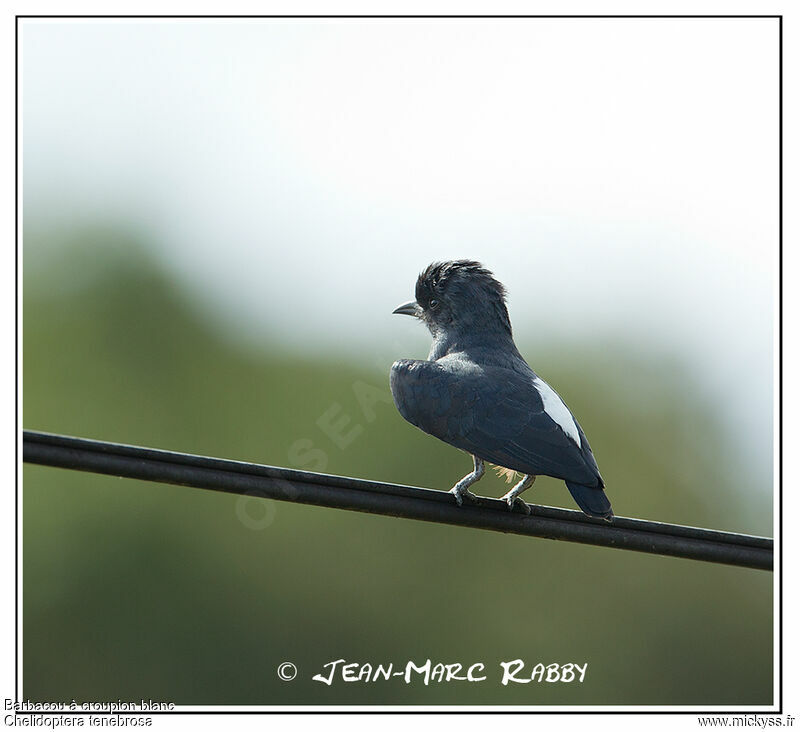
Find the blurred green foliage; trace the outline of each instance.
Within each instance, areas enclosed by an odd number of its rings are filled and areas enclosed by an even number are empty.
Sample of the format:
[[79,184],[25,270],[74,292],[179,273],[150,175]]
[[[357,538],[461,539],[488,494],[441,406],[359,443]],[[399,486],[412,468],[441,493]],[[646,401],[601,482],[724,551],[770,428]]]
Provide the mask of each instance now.
[[[773,575],[767,572],[283,503],[268,503],[205,491],[26,465],[23,474],[23,697],[38,700],[164,700],[187,704],[768,704],[773,700]],[[446,489],[469,469],[468,457],[405,424],[388,399],[388,361],[379,369],[325,356],[312,360],[285,353],[278,342],[254,351],[225,338],[139,247],[138,238],[112,227],[26,234],[23,319],[23,415],[26,428]],[[722,441],[699,392],[675,365],[637,355],[635,343],[620,343],[581,352],[539,347],[533,365],[573,406],[593,444],[617,514],[753,533],[771,533],[771,505],[753,485],[770,485],[772,475],[754,475]],[[361,663],[484,662],[490,679],[476,684],[337,683],[330,687],[310,680],[326,663],[341,658]],[[534,663],[589,663],[584,683],[500,686],[500,661],[518,658]],[[339,449],[317,422],[330,409],[362,428],[347,448]],[[527,500],[574,508],[562,482],[541,478]],[[355,382],[377,387],[386,397],[365,414],[354,392]],[[479,484],[479,493],[499,496],[506,486],[493,473]],[[275,669],[287,659],[299,666],[298,679],[280,682]]]

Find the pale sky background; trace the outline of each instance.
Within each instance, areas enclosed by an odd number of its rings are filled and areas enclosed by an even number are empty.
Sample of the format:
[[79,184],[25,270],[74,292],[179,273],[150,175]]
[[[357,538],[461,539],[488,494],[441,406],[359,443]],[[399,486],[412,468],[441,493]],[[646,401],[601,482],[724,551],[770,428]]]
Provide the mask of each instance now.
[[27,221],[121,220],[144,230],[165,267],[217,314],[217,323],[256,340],[277,330],[292,346],[323,354],[344,349],[391,358],[426,356],[429,338],[418,324],[389,314],[395,306],[411,298],[416,274],[431,260],[466,257],[482,260],[507,285],[514,328],[534,369],[536,342],[627,343],[686,365],[740,441],[736,446],[762,465],[771,463],[773,338],[778,230],[777,20],[733,20],[342,20],[137,21],[22,21],[23,202]]

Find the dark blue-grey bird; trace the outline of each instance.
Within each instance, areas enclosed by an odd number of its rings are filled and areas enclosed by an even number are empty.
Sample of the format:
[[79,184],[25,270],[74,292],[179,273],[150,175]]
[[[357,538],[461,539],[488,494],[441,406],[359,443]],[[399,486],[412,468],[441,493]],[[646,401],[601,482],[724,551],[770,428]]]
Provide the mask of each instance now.
[[538,474],[564,480],[572,496],[585,514],[610,520],[613,514],[594,455],[580,426],[558,394],[529,367],[515,345],[505,299],[505,287],[477,261],[462,260],[432,263],[419,275],[416,286],[416,298],[393,311],[421,319],[434,338],[428,360],[400,359],[392,365],[390,382],[393,399],[401,415],[414,426],[472,455],[475,469],[455,484],[451,490],[458,505],[475,498],[468,488],[484,475],[484,460],[498,466],[508,477],[520,472],[524,477],[502,497],[512,510],[516,502],[530,514],[530,507],[518,496],[532,486]]

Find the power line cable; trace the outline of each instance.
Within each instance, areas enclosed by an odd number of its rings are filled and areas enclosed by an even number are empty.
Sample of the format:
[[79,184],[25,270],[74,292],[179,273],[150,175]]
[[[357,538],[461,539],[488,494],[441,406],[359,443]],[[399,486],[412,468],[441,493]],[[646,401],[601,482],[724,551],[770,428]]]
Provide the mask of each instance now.
[[23,461],[30,463],[286,501],[539,537],[768,570],[773,569],[773,540],[769,538],[615,516],[611,523],[585,516],[581,512],[531,504],[531,515],[509,510],[506,503],[497,499],[479,498],[478,502],[458,507],[448,492],[222,459],[26,430],[23,434]]

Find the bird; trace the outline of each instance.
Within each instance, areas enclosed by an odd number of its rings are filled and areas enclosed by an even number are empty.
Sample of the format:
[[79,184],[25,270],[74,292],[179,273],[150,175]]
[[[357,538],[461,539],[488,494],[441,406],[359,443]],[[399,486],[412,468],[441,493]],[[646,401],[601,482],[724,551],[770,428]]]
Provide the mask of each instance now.
[[582,428],[558,393],[532,370],[515,345],[507,307],[505,287],[479,262],[467,259],[433,262],[421,272],[416,282],[415,299],[396,308],[392,313],[408,315],[424,322],[433,339],[427,361],[403,358],[393,363],[389,376],[393,401],[403,418],[419,429],[473,456],[473,469],[450,489],[458,506],[478,498],[468,489],[485,475],[485,462],[493,464],[507,477],[520,473],[523,477],[502,498],[512,511],[516,505],[529,515],[532,509],[519,495],[531,487],[539,474],[561,479],[584,514],[611,522],[614,516],[595,457]]

